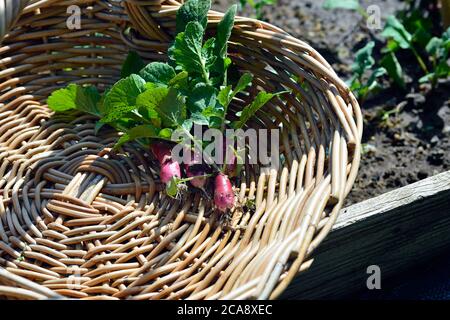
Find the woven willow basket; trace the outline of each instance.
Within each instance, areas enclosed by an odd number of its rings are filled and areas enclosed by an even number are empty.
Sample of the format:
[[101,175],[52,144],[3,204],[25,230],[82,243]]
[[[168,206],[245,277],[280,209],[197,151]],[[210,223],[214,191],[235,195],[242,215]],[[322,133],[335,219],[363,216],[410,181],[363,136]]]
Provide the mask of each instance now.
[[[251,128],[281,128],[281,152],[284,160],[280,169],[264,170],[258,166],[246,166],[235,188],[241,203],[254,202],[256,209],[239,206],[231,212],[227,224],[198,193],[178,201],[170,199],[163,194],[148,153],[131,144],[119,153],[110,152],[117,136],[110,128],[94,135],[94,119],[84,115],[74,121],[52,113],[44,104],[50,92],[71,82],[96,85],[101,89],[112,84],[118,79],[122,62],[130,48],[149,61],[164,60],[167,48],[174,35],[175,15],[180,3],[174,0],[118,1],[0,0],[0,112],[0,297],[33,299],[62,297],[92,299],[120,298],[127,299],[273,299],[279,296],[297,274],[312,265],[313,252],[329,232],[355,179],[359,164],[362,129],[361,111],[353,95],[324,59],[309,45],[266,23],[248,18],[238,18],[230,42],[231,58],[242,71],[247,70],[256,75],[253,87],[233,103],[233,111],[238,110],[261,89],[272,92],[288,89],[293,91],[267,105],[252,119]],[[82,11],[81,30],[69,30],[66,26],[68,5],[78,5]],[[211,11],[209,17],[212,30],[223,14]]]

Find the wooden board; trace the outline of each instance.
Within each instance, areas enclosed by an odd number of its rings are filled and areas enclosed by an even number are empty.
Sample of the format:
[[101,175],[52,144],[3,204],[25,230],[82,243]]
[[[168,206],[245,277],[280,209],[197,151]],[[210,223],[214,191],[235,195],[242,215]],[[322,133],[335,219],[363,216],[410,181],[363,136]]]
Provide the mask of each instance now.
[[393,275],[408,269],[450,249],[450,171],[448,171],[407,186],[343,209],[332,231],[323,243],[314,254],[314,261],[310,269],[296,277],[280,299],[338,299],[363,289],[367,289],[366,282],[368,277],[367,266],[378,265],[381,271],[381,287],[383,287],[383,281]]

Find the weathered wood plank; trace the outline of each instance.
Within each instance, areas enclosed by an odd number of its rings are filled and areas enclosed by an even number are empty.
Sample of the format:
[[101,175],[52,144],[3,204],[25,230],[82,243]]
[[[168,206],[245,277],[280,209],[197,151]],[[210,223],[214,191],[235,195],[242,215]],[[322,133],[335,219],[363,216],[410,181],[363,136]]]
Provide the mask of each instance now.
[[336,299],[365,288],[368,276],[367,267],[371,265],[377,265],[381,268],[382,286],[383,280],[450,249],[450,171],[448,171],[407,186],[343,209],[331,233],[314,254],[314,261],[310,269],[298,276],[286,290],[281,299]]

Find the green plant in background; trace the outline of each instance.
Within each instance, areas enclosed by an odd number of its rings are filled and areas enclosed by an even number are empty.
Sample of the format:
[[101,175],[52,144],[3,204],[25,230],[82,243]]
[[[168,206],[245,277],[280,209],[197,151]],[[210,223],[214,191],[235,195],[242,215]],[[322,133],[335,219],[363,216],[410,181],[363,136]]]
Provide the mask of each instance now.
[[[402,111],[400,106],[399,105],[391,109],[387,109],[383,108],[377,112],[377,117],[379,120],[379,126],[382,128],[386,128],[395,126],[395,123],[398,116],[401,111]],[[391,119],[391,116],[394,116],[394,120]]]
[[[385,105],[378,109],[375,116],[372,120],[378,122],[377,126],[382,129],[387,128],[393,128],[397,126],[402,121],[399,116],[402,112],[407,104],[408,103],[404,101],[394,106]],[[393,136],[397,135],[398,136],[394,139],[401,138],[401,133],[399,136],[396,132]]]
[[[387,44],[383,52],[386,54],[382,60],[381,64],[386,68],[390,76],[397,85],[404,88],[403,72],[395,53],[401,49],[410,50],[416,59],[424,75],[418,82],[430,82],[434,88],[439,78],[446,78],[450,76],[450,67],[447,60],[448,60],[450,45],[450,29],[443,33],[442,37],[433,37],[429,31],[431,28],[431,23],[426,19],[414,10],[409,16],[404,18],[402,22],[394,16],[389,16],[385,27],[381,35],[387,39]],[[432,67],[431,72],[422,55],[428,54],[428,59],[431,63]],[[412,34],[409,30],[415,30]]]
[[[381,36],[386,39],[386,46],[381,50],[382,56],[376,68],[366,82],[362,81],[364,73],[376,65],[374,60],[369,58],[368,54],[372,55],[373,45],[370,43],[356,53],[355,61],[352,66],[353,76],[350,80],[350,87],[363,100],[372,92],[379,88],[377,78],[387,73],[394,83],[401,88],[406,88],[403,68],[397,57],[399,50],[406,50],[412,53],[424,75],[419,81],[421,83],[430,82],[434,88],[440,79],[450,77],[450,67],[448,62],[450,45],[450,29],[444,32],[441,37],[433,37],[430,30],[434,28],[430,18],[425,17],[421,10],[413,8],[413,3],[409,2],[409,9],[399,13],[397,17],[392,15],[388,17]],[[324,0],[323,9],[345,9],[359,12],[363,17],[367,18],[367,14],[359,0]]]
[[393,81],[396,84],[401,88],[405,90],[406,86],[404,79],[404,74],[403,69],[394,52],[387,52],[383,57],[380,62],[381,67],[382,66],[386,69],[389,76]]
[[432,71],[427,74],[418,81],[422,83],[427,82],[431,82],[432,86],[436,86],[438,79],[442,78],[446,78],[450,77],[450,66],[448,62],[450,49],[450,26],[443,34],[441,38],[435,37],[431,38],[426,46],[426,50],[428,54],[432,64]]
[[[375,60],[372,55],[375,44],[372,40],[365,46],[356,52],[355,56],[355,60],[351,67],[353,74],[352,78],[349,81],[349,85],[351,90],[356,93],[357,97],[362,101],[363,101],[367,98],[369,94],[373,93],[380,89],[381,87],[378,81],[379,78],[387,73],[386,69],[383,67],[376,67],[375,69],[371,69],[375,66]],[[364,78],[367,71],[371,71],[369,78]]]
[[245,8],[247,5],[255,11],[255,16],[258,20],[263,18],[263,8],[269,6],[277,4],[277,0],[240,0],[241,8]]
[[418,28],[414,34],[412,34],[406,30],[405,26],[394,16],[390,15],[388,18],[384,29],[381,35],[388,40],[386,48],[383,51],[389,55],[390,53],[394,53],[401,49],[405,49],[411,51],[415,57],[420,67],[426,75],[428,73],[428,69],[424,61],[415,46],[424,42],[429,35],[427,31],[423,28]]
[[345,9],[349,10],[356,11],[363,17],[367,19],[368,15],[366,11],[362,5],[360,4],[359,0],[326,0],[323,5],[323,8],[328,10],[337,9]]

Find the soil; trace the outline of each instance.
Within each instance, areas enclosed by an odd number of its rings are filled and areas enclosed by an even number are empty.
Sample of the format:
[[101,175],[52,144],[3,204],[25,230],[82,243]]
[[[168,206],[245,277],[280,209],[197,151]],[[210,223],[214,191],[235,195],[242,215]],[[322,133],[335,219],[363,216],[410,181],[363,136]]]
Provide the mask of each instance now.
[[[421,78],[421,72],[413,56],[406,51],[401,53],[399,59],[408,76],[406,91],[385,84],[387,89],[367,100],[361,105],[364,117],[363,155],[357,180],[347,200],[347,205],[367,199],[445,171],[450,170],[450,81],[442,81],[435,90],[425,86],[419,86],[411,80]],[[322,8],[323,0],[278,0],[278,4],[264,9],[264,20],[282,28],[297,38],[307,41],[327,59],[343,79],[349,79],[351,75],[350,67],[354,59],[354,53],[370,40],[374,40],[379,49],[382,45],[380,36],[381,30],[369,30],[360,15],[356,12],[345,10],[326,10]],[[396,0],[370,0],[370,4],[379,5],[382,19],[406,8],[405,2]],[[217,0],[214,8],[222,11],[229,6],[230,1]],[[424,10],[424,14],[436,15],[438,11]],[[251,10],[246,9],[242,14],[247,15],[252,14]],[[364,7],[369,6],[369,1],[362,1]],[[433,26],[439,32],[440,26]],[[388,113],[389,117],[382,117]]]

